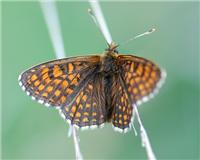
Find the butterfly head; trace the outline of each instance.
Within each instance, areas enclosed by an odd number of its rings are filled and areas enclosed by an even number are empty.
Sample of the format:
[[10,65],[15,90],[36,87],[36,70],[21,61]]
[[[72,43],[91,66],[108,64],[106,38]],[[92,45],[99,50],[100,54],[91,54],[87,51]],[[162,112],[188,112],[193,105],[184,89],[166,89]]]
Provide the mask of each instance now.
[[119,45],[113,42],[109,44],[108,45],[108,49],[105,50],[107,51],[103,53],[101,57],[101,67],[100,71],[104,73],[104,75],[111,74],[117,72],[118,68],[117,62],[118,52],[116,49]]
[[116,50],[119,45],[114,42],[110,42],[112,43],[108,44],[108,49],[106,49],[106,51],[111,52],[112,52],[118,53],[118,51]]

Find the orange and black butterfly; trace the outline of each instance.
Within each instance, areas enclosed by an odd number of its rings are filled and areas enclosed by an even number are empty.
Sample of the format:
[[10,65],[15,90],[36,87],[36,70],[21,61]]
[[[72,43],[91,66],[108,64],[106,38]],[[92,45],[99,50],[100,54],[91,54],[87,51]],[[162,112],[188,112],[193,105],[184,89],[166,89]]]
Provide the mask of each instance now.
[[102,126],[106,122],[111,122],[115,129],[116,130],[122,132],[127,132],[130,127],[132,115],[133,115],[134,105],[140,105],[141,103],[146,101],[156,93],[164,80],[166,74],[156,65],[152,62],[143,58],[130,55],[122,55],[117,53],[116,48],[119,46],[112,42],[102,56],[97,55],[67,58],[52,61],[41,64],[31,68],[24,72],[19,77],[19,83],[22,88],[27,94],[40,103],[59,109],[61,116],[71,124],[79,128],[93,128]]

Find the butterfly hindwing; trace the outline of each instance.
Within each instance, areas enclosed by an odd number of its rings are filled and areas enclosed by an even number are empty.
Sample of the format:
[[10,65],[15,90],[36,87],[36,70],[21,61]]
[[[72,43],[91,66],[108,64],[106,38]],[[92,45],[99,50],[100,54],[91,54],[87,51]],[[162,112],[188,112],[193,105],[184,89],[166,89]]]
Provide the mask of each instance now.
[[165,72],[163,71],[156,65],[152,62],[143,58],[138,57],[130,55],[121,55],[118,57],[122,72],[122,77],[127,88],[127,91],[131,98],[132,102],[137,104],[138,105],[139,105],[143,102],[147,101],[148,99],[153,97],[153,96],[158,90],[165,77]]
[[130,127],[130,123],[131,121],[133,108],[131,103],[130,102],[128,95],[128,93],[127,93],[122,80],[121,75],[118,74],[114,76],[114,78],[112,88],[112,105],[113,109],[112,118],[112,123],[115,129],[121,132],[127,132]]
[[65,119],[69,120],[71,124],[72,124],[79,127],[89,127],[101,126],[105,121],[106,110],[105,109],[105,102],[104,85],[103,80],[101,75],[97,73],[98,74],[95,74],[90,77],[88,77],[89,79],[86,85],[81,89],[77,95],[69,105],[65,106],[62,107],[61,112]]
[[95,70],[98,63],[99,63],[100,57],[98,56],[86,56],[88,57],[83,57],[67,58],[53,61],[41,64],[34,67],[22,73],[19,78],[19,82],[23,90],[34,99],[49,106],[49,105],[54,106],[61,106],[66,105],[71,102],[71,101],[76,95],[83,86],[84,86],[85,80],[88,76],[92,75]]

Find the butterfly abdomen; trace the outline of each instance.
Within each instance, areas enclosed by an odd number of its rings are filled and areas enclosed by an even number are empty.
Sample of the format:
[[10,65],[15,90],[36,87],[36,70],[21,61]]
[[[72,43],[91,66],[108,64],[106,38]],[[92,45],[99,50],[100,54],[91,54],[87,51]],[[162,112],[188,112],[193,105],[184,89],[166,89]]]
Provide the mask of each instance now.
[[111,120],[113,109],[111,102],[112,100],[112,93],[113,79],[114,75],[118,72],[118,66],[116,64],[117,59],[111,55],[115,53],[109,52],[108,52],[102,56],[101,59],[101,66],[99,72],[101,72],[101,74],[103,78],[104,87],[105,97],[105,111],[106,109],[105,118],[108,123]]
[[111,100],[112,90],[112,83],[113,77],[111,74],[109,75],[104,76],[104,88],[106,100],[105,101],[106,112],[105,115],[106,121],[110,121],[110,120],[112,116],[113,108],[111,104],[112,98]]

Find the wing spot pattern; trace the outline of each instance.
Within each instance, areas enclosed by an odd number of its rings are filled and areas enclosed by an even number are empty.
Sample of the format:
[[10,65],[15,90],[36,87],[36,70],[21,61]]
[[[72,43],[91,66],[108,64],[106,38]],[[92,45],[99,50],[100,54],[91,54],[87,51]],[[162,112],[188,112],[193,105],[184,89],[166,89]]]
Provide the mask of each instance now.
[[79,112],[77,112],[75,117],[78,118],[82,117],[81,116],[81,113]]
[[51,81],[49,77],[45,77],[47,78],[43,78],[46,84],[50,83]]
[[40,84],[40,86],[38,88],[39,91],[41,91],[46,87],[42,84]]
[[85,103],[87,99],[87,96],[85,94],[82,98],[82,99]]
[[62,105],[66,100],[66,97],[65,96],[61,96],[61,98],[60,99]]
[[71,111],[73,114],[74,114],[76,110],[76,106],[72,106]]
[[68,66],[68,71],[69,73],[73,72],[74,68],[73,64],[71,63],[69,63]]
[[69,110],[69,108],[67,107],[65,107],[65,111],[68,112]]
[[131,63],[130,70],[130,72],[134,72],[134,63]]
[[139,64],[137,69],[136,72],[139,76],[141,76],[143,72],[143,65],[141,64]]
[[31,81],[35,81],[38,77],[37,78],[36,74],[35,74],[31,76]]
[[59,76],[63,75],[63,73],[59,66],[57,65],[55,65],[53,69],[53,73],[54,77],[59,77]]
[[47,92],[51,92],[53,89],[53,87],[52,86],[48,86],[46,90]]
[[133,93],[136,94],[138,93],[138,89],[137,88],[133,88]]
[[40,83],[40,81],[38,80],[34,82],[34,86],[37,87]]
[[89,122],[88,118],[85,117],[85,119],[84,117],[82,121],[85,123],[85,122]]
[[98,113],[94,112],[93,111],[92,116],[96,116],[97,114]]
[[141,91],[144,90],[144,85],[143,84],[139,84],[139,88]]
[[60,90],[56,90],[54,94],[55,94],[56,98],[57,97],[61,94],[61,91]]
[[88,102],[86,105],[86,109],[87,107],[88,109],[92,107],[91,106]]
[[68,78],[71,82],[74,78],[74,74],[70,74],[68,77]]
[[64,88],[68,87],[69,84],[65,79],[62,84],[63,89]]
[[69,88],[67,88],[66,93],[68,94],[72,94],[73,92],[73,90]]
[[47,67],[45,68],[43,68],[41,72],[42,75],[48,72],[49,70]]
[[55,79],[54,82],[57,86],[61,81],[60,79]]
[[45,92],[41,95],[44,97],[48,97],[48,93],[46,92]]
[[141,91],[142,96],[144,96],[148,93],[144,90]]

